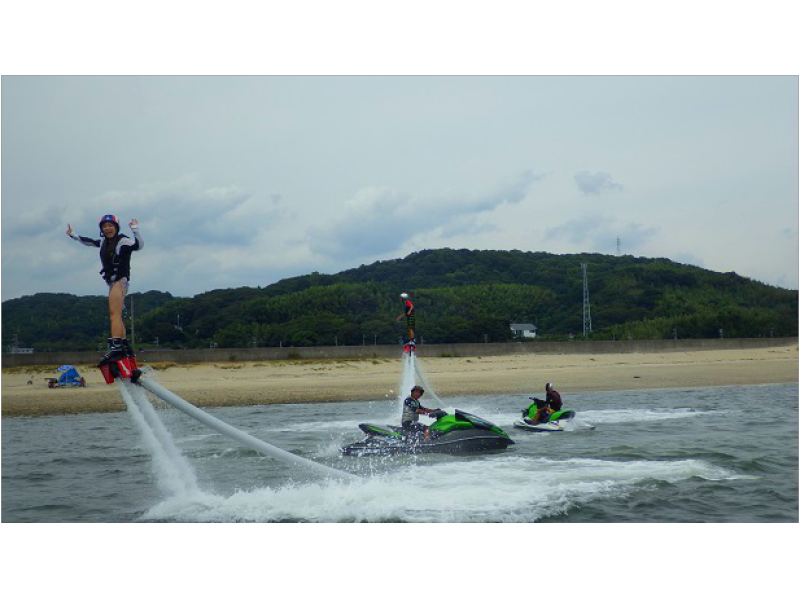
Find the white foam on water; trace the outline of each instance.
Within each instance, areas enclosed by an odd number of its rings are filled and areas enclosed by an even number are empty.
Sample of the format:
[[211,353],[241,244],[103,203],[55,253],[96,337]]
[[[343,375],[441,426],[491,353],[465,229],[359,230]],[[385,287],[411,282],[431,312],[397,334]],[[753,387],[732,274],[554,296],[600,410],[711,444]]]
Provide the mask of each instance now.
[[153,507],[143,518],[185,521],[251,521],[370,522],[393,521],[420,522],[529,522],[556,515],[601,499],[624,497],[646,481],[677,482],[694,477],[715,480],[741,477],[700,460],[664,461],[608,461],[592,459],[557,460],[506,456],[481,462],[453,460],[426,462],[422,459],[416,466],[406,466],[396,471],[353,481],[328,481],[236,492],[228,497],[206,495],[184,501],[174,498]]
[[354,428],[355,432],[352,439],[345,439],[345,440],[333,438],[321,444],[313,449],[312,456],[319,458],[328,458],[341,456],[341,449],[343,444],[347,444],[352,441],[353,442],[360,440],[366,435],[358,429]]
[[[346,432],[358,431],[358,425],[367,421],[371,423],[379,423],[385,420],[388,422],[393,416],[387,408],[386,413],[367,416],[367,419],[361,418],[357,420],[314,420],[313,422],[305,421],[278,427],[273,427],[269,428],[269,432],[304,432],[313,431],[317,434],[340,434]],[[399,425],[399,417],[397,422],[392,421],[390,425]]]
[[[648,422],[700,417],[701,416],[708,417],[709,413],[688,408],[679,408],[675,409],[619,409],[580,411],[581,418],[593,424],[598,423],[621,423]],[[718,411],[715,416],[719,415]]]
[[[530,522],[564,513],[576,507],[604,499],[624,497],[649,481],[677,482],[695,477],[716,481],[743,477],[700,460],[660,461],[616,461],[593,459],[557,460],[516,455],[495,456],[479,461],[439,455],[406,457],[393,464],[380,463],[382,473],[351,480],[322,480],[311,483],[286,483],[281,486],[239,490],[228,496],[200,492],[191,468],[152,409],[142,390],[144,402],[131,400],[129,406],[153,454],[158,483],[167,498],[149,510],[142,519],[181,521],[308,521],[314,522],[381,521],[436,522],[506,521]],[[691,409],[631,409],[582,412],[590,422],[644,422],[702,415]],[[358,420],[293,424],[280,429],[291,431],[327,427],[332,436],[317,447],[316,452],[328,458],[339,454],[341,440],[333,435],[342,431],[357,430]],[[408,396],[420,372],[413,354],[403,355],[402,370],[396,402],[398,423],[404,397]],[[516,410],[503,411],[478,403],[458,407],[509,428],[518,417]],[[212,458],[226,457],[228,448]]]
[[148,399],[144,389],[119,381],[118,386],[132,418],[141,433],[145,447],[151,455],[154,473],[158,487],[165,496],[186,497],[194,495],[200,492],[194,470],[175,444],[170,433],[163,425]]
[[174,439],[176,444],[190,444],[196,442],[201,442],[213,437],[221,437],[222,435],[215,432],[205,434],[199,434],[193,435],[178,439]]
[[231,447],[227,447],[218,452],[212,453],[205,458],[214,460],[222,458],[231,457],[238,457],[244,455],[248,458],[250,458],[252,454],[252,451],[248,449],[235,448]]

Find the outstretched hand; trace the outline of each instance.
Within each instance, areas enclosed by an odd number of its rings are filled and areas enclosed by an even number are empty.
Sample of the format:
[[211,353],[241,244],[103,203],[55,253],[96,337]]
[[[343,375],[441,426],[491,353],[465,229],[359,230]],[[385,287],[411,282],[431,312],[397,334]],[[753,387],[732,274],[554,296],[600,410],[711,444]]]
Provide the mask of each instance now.
[[73,230],[70,224],[68,224],[67,227],[66,234],[71,237],[73,233]]
[[138,220],[134,219],[129,223],[129,225],[132,229],[138,227]]

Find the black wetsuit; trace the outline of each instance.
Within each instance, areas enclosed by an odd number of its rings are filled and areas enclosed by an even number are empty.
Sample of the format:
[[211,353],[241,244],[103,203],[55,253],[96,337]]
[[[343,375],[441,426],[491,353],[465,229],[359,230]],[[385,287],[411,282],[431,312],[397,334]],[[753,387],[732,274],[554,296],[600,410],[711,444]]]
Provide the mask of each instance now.
[[99,273],[109,285],[124,278],[130,282],[130,267],[131,253],[143,248],[143,241],[138,231],[134,231],[134,240],[123,234],[119,234],[110,239],[104,237],[102,240],[73,235],[72,238],[86,245],[100,248],[100,257],[103,268]]

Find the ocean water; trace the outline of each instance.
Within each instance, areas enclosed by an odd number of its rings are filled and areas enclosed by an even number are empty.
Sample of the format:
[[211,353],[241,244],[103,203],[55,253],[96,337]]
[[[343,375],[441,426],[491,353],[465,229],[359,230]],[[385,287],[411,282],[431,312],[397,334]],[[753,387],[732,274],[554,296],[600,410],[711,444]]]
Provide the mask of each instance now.
[[334,480],[247,449],[154,399],[157,409],[135,408],[123,413],[11,418],[2,419],[2,522],[798,522],[798,384],[563,394],[565,406],[577,412],[577,422],[596,427],[541,435],[513,429],[513,422],[528,403],[526,396],[435,397],[429,392],[422,404],[462,409],[488,419],[508,431],[517,444],[502,452],[467,456],[433,455],[358,458],[340,456],[339,447],[362,437],[358,423],[395,423],[400,419],[397,397],[408,382],[405,375],[399,392],[364,402],[213,408],[206,412],[264,441],[301,456],[356,475],[355,480]]

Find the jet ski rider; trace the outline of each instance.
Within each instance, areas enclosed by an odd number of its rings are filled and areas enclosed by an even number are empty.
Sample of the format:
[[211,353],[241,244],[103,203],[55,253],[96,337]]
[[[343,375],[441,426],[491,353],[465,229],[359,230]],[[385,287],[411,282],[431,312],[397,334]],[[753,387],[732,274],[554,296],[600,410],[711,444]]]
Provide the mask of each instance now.
[[422,432],[424,440],[430,439],[430,432],[429,428],[418,422],[420,414],[428,415],[438,410],[425,408],[420,404],[419,399],[425,392],[423,388],[417,385],[412,388],[409,396],[404,400],[403,407],[401,424],[402,428],[410,433],[417,433]]
[[546,393],[546,401],[549,408],[554,412],[561,410],[563,405],[562,400],[559,393],[557,392],[552,384],[548,382],[545,387]]
[[528,416],[532,424],[546,423],[549,419],[551,414],[562,409],[563,403],[559,393],[557,392],[552,384],[548,382],[545,387],[546,393],[546,398],[543,402],[534,398],[534,404],[529,407]]

